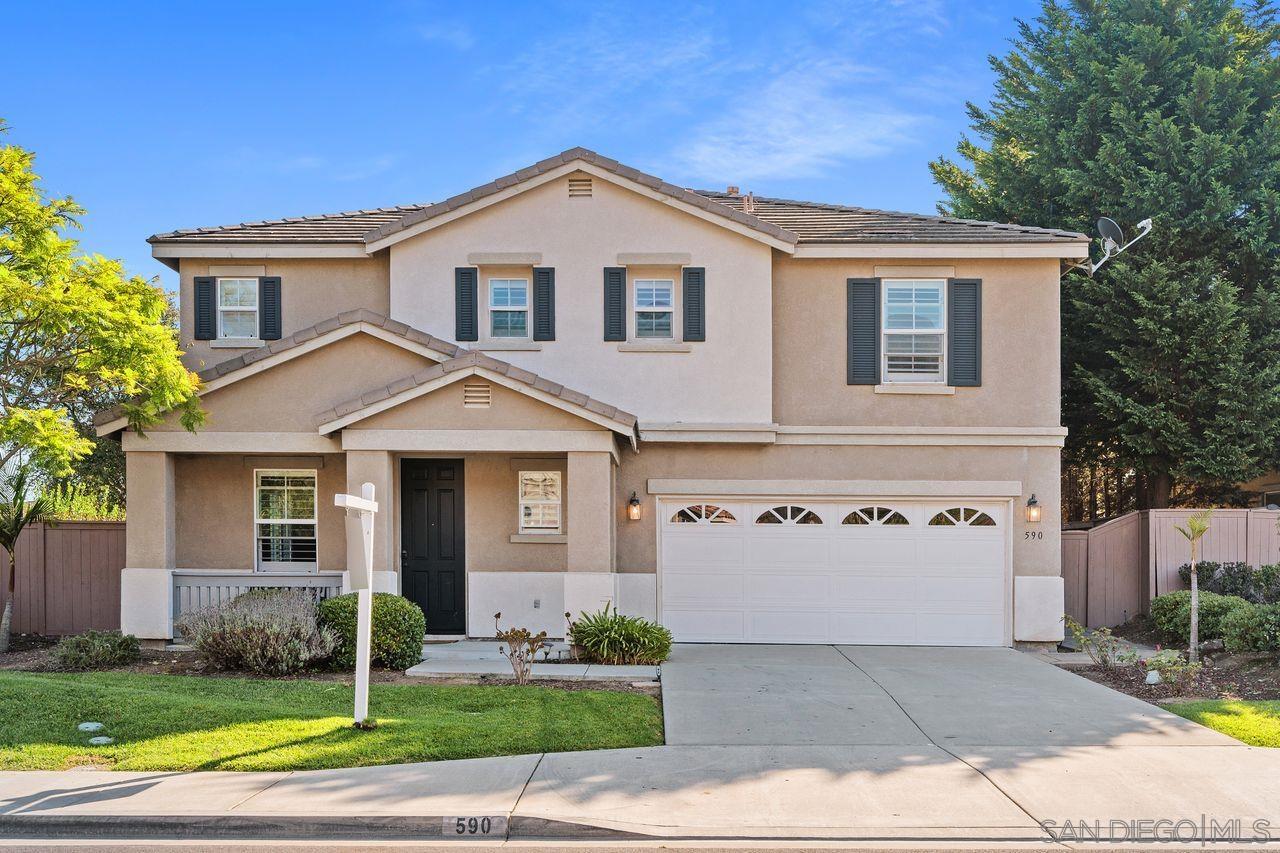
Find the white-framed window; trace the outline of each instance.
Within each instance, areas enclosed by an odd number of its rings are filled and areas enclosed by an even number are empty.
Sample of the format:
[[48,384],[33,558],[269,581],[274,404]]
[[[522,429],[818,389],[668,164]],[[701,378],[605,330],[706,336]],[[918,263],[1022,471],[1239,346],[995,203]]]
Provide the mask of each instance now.
[[944,381],[945,326],[945,280],[884,280],[882,284],[882,381],[886,383],[939,383]]
[[255,564],[257,571],[315,571],[317,567],[316,470],[291,470],[257,469],[255,473]]
[[635,334],[636,339],[674,339],[674,281],[658,279],[637,279],[633,282],[634,300]]
[[529,339],[529,281],[525,279],[505,279],[491,278],[489,282],[489,318],[491,338],[522,339]]
[[519,476],[518,494],[519,510],[519,529],[521,533],[537,533],[553,534],[560,533],[562,529],[562,474],[558,471],[520,471]]
[[259,335],[259,319],[258,278],[217,278],[217,288],[218,338],[241,338],[256,339]]

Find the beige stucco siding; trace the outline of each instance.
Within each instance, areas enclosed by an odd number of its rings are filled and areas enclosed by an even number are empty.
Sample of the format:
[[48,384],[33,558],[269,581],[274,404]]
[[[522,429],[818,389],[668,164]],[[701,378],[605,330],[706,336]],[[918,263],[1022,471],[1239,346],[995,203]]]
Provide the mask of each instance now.
[[250,570],[254,568],[254,469],[317,469],[317,538],[319,570],[339,570],[345,569],[346,537],[343,512],[334,506],[334,495],[346,491],[345,458],[341,453],[312,457],[279,457],[224,454],[176,456],[176,564],[178,568],[203,569]]
[[198,371],[244,353],[244,349],[213,348],[208,341],[194,341],[194,278],[211,274],[210,270],[242,268],[263,275],[281,277],[282,335],[286,336],[347,311],[369,309],[385,315],[390,311],[387,252],[382,252],[365,259],[214,259],[188,258],[180,261],[180,313],[181,347],[186,353],[184,361],[190,369]]
[[[200,398],[208,417],[203,432],[237,431],[254,432],[316,432],[316,415],[367,391],[384,386],[434,363],[426,357],[362,333],[357,333],[268,369],[209,392]],[[182,429],[173,416],[154,429],[161,431]]]
[[[603,427],[520,393],[477,376],[471,376],[440,388],[352,424],[355,429],[507,430],[577,430],[606,431]],[[469,408],[464,406],[464,389],[466,385],[488,386],[492,403],[486,408]]]
[[[1021,481],[1025,495],[1015,502],[1013,566],[1015,575],[1060,575],[1059,448],[1049,447],[933,447],[695,446],[643,444],[639,454],[623,454],[614,501],[622,508],[633,491],[644,500],[642,520],[618,522],[618,569],[624,572],[653,572],[656,565],[656,499],[646,491],[650,478],[746,480],[889,480]],[[1033,491],[1043,509],[1042,522],[1027,526],[1020,509]],[[1023,539],[1026,530],[1044,533],[1042,539]]]
[[[538,351],[495,351],[493,355],[652,421],[769,422],[771,418],[771,249],[765,245],[595,177],[591,198],[568,198],[567,179],[559,179],[390,247],[391,311],[393,318],[448,340],[455,338],[455,267],[466,266],[471,253],[540,253],[540,266],[556,269],[556,341],[540,342]],[[619,253],[688,253],[691,266],[706,267],[706,342],[690,343],[688,352],[629,352],[603,339],[603,268],[619,265]],[[490,270],[482,266],[479,299],[481,332],[487,332],[487,282]],[[634,309],[628,305],[628,330],[633,333]],[[681,328],[678,311],[675,328],[678,343]]]
[[777,423],[795,425],[1034,426],[1059,426],[1059,263],[1057,259],[929,260],[932,272],[982,280],[982,387],[955,389],[955,395],[877,395],[873,386],[846,385],[846,321],[847,279],[855,277],[912,277],[893,273],[893,267],[920,267],[921,261],[793,259],[776,252],[774,261],[773,318],[774,331],[773,372],[774,412]]
[[466,560],[468,571],[565,571],[567,547],[563,542],[512,542],[512,536],[519,533],[517,484],[519,471],[561,471],[564,488],[562,498],[562,533],[568,534],[567,511],[569,488],[565,458],[514,457],[503,454],[477,454],[464,457],[465,499],[467,522]]

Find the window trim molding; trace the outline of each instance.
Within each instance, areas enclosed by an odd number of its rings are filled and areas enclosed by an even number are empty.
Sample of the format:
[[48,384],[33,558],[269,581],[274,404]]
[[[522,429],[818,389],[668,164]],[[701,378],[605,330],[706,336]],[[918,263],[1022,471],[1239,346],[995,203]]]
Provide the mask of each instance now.
[[[527,537],[561,536],[565,535],[564,526],[564,486],[565,476],[563,471],[552,469],[523,468],[517,471],[517,531],[516,536]],[[554,474],[559,488],[559,497],[554,500],[545,499],[525,500],[522,491],[522,482],[524,477],[531,474],[547,475]],[[529,528],[525,527],[523,510],[526,505],[553,506],[558,507],[556,527],[539,527]],[[511,541],[526,541],[513,539]]]
[[[507,276],[495,276],[486,276],[485,295],[485,328],[484,343],[516,343],[533,342],[532,335],[532,279]],[[493,282],[522,282],[525,290],[525,304],[523,308],[493,305]],[[525,336],[497,336],[493,334],[493,321],[492,316],[495,311],[518,312],[525,314]]]
[[[320,538],[319,511],[319,468],[264,468],[254,467],[252,471],[251,492],[253,517],[251,535],[252,559],[252,572],[257,573],[313,574],[319,571]],[[280,523],[281,519],[260,519],[259,514],[259,477],[260,473],[310,474],[314,481],[313,490],[313,518],[309,520],[282,520],[289,523],[313,524],[316,547],[316,559],[309,563],[267,563],[265,568],[260,558],[258,528],[259,524]]]
[[[221,341],[244,342],[245,347],[252,347],[260,344],[261,314],[261,276],[215,276],[214,286],[215,318],[215,337],[212,341]],[[254,303],[252,310],[254,317],[253,334],[246,336],[225,335],[223,324],[224,312],[246,312],[250,309],[243,306],[223,306],[221,298],[222,292],[221,286],[224,281],[253,282],[254,292]]]
[[[632,322],[630,331],[631,335],[628,342],[632,344],[649,343],[667,343],[678,342],[676,335],[676,308],[677,292],[675,278],[644,278],[636,277],[630,281]],[[659,313],[667,313],[670,318],[670,334],[666,336],[640,336],[639,331],[639,320],[641,312],[650,314]],[[670,305],[664,308],[648,306],[643,307],[638,304],[641,283],[669,285]]]
[[[948,353],[947,302],[949,281],[944,278],[880,278],[880,328],[878,332],[880,353],[879,382],[875,387],[875,393],[955,393],[936,389],[947,388]],[[940,323],[937,330],[889,329],[888,295],[892,285],[904,283],[935,284],[939,287]],[[939,341],[939,368],[936,378],[912,379],[905,376],[894,378],[888,368],[889,356],[888,339],[889,335],[935,335]],[[927,390],[900,390],[914,387]]]

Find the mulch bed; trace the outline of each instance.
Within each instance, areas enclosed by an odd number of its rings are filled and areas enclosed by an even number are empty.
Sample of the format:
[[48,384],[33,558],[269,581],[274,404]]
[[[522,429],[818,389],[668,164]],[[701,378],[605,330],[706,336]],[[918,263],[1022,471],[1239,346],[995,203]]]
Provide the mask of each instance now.
[[1146,670],[1137,666],[1108,669],[1099,666],[1071,667],[1070,671],[1104,685],[1154,704],[1176,701],[1211,699],[1280,700],[1280,666],[1273,660],[1256,661],[1238,667],[1204,666],[1194,682],[1181,690],[1176,690],[1168,684],[1145,685]]
[[[194,651],[173,651],[143,648],[140,662],[107,670],[152,675],[177,675],[272,680],[296,680],[352,682],[352,673],[320,670],[308,671],[292,676],[264,676],[253,672],[221,669],[209,665]],[[52,650],[58,639],[36,635],[13,635],[9,653],[0,654],[0,671],[15,670],[34,672],[59,672],[53,660]],[[398,670],[372,669],[371,684],[475,684],[501,686],[514,684],[514,679],[493,676],[429,678],[411,677]],[[635,687],[628,681],[538,680],[531,685],[570,691],[601,690],[654,694],[657,687]]]

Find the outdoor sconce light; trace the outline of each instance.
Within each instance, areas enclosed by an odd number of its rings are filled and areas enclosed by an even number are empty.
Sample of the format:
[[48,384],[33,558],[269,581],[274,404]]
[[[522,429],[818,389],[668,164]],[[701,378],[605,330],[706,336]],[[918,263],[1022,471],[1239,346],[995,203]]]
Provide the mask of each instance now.
[[1033,493],[1026,503],[1025,510],[1025,517],[1027,522],[1032,522],[1037,523],[1041,521],[1041,508],[1034,493]]
[[641,503],[634,490],[627,505],[627,518],[632,521],[637,521],[641,519]]

